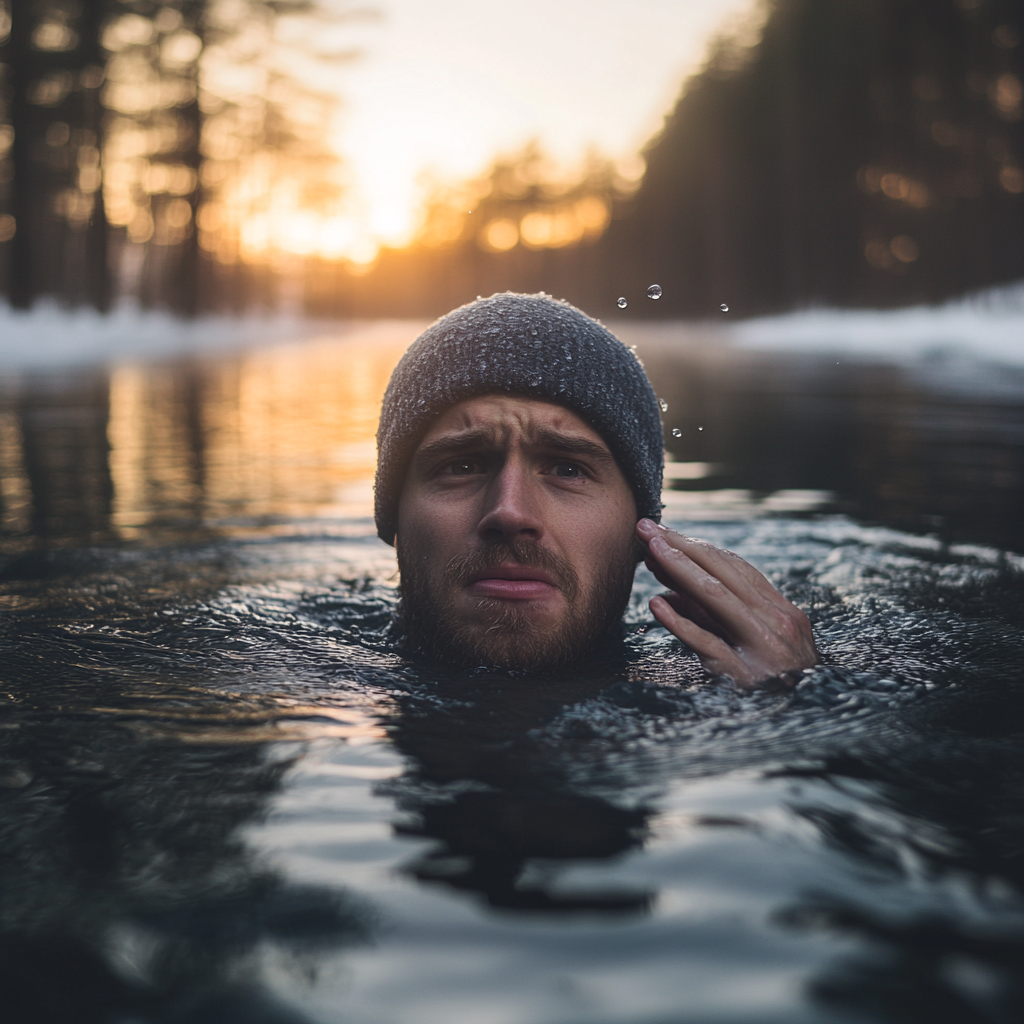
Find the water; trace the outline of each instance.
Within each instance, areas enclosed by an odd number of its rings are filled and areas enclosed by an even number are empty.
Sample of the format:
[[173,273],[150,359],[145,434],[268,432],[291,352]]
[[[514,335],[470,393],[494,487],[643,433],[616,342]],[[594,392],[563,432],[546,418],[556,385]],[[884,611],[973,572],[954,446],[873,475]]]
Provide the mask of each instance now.
[[625,309],[628,305],[628,300],[624,297],[619,297],[616,302],[617,307],[621,309]]
[[[990,541],[1002,520],[986,512],[916,534],[869,521],[854,487],[822,474],[821,430],[849,424],[831,378],[814,370],[822,401],[810,407],[804,357],[733,354],[731,370],[693,346],[669,358],[655,335],[633,335],[658,388],[682,411],[701,393],[731,441],[728,468],[688,447],[672,454],[666,521],[748,556],[811,615],[827,662],[791,692],[747,694],[711,682],[644,609],[657,584],[642,570],[628,611],[624,659],[557,680],[450,674],[402,659],[386,635],[395,586],[393,552],[376,539],[369,509],[376,404],[411,327],[373,333],[176,362],[8,375],[0,403],[2,679],[0,694],[0,993],[7,1020],[133,1022],[608,1022],[1019,1021],[1024,1008],[1019,962],[1024,951],[1024,686],[1019,641],[1024,609],[1024,558]],[[984,470],[985,423],[1002,422],[1004,450],[1014,453],[1014,405],[976,400],[973,431],[943,434],[948,463],[964,443]],[[947,418],[915,418],[901,405],[899,443],[909,459]],[[963,410],[908,370],[900,401]],[[765,460],[764,417],[734,418],[760,395],[774,409],[778,458]],[[931,462],[894,498],[921,512]],[[977,504],[992,506],[999,484],[976,472]],[[855,461],[884,440],[861,437]]]
[[661,286],[657,284],[653,284],[648,287],[647,292],[648,297],[653,300],[660,299],[663,293],[663,290]]
[[719,308],[721,312],[728,312],[729,308],[728,304],[724,303],[720,304]]

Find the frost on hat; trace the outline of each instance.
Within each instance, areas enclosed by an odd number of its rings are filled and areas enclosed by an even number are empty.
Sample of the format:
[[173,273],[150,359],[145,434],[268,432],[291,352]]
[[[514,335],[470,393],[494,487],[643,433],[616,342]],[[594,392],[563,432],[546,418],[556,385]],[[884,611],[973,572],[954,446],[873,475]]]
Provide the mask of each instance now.
[[487,394],[508,394],[558,403],[578,413],[602,436],[634,491],[639,516],[660,520],[663,464],[663,436],[658,401],[636,355],[602,325],[568,303],[545,296],[503,293],[462,306],[436,321],[413,343],[394,371],[384,397],[377,436],[378,458],[375,486],[375,520],[380,538],[394,544],[400,495],[412,455],[431,422],[446,409],[464,400]]

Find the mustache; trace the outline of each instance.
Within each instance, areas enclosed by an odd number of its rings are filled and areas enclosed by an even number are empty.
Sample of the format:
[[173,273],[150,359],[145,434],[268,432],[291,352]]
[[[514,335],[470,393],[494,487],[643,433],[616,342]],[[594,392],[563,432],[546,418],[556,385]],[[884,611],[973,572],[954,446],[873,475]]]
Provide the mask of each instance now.
[[454,556],[444,565],[443,576],[445,584],[455,587],[467,584],[475,573],[511,564],[544,570],[552,576],[567,598],[572,599],[578,594],[580,586],[578,574],[570,563],[532,542],[525,541],[494,543],[468,553]]

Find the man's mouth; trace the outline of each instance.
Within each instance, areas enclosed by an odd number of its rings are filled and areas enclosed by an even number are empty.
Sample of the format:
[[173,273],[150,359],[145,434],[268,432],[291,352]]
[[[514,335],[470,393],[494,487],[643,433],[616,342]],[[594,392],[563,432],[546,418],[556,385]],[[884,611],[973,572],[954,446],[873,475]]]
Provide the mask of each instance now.
[[516,600],[536,600],[552,596],[559,588],[553,575],[536,567],[512,564],[484,568],[474,571],[470,576],[467,588],[474,596],[481,597]]

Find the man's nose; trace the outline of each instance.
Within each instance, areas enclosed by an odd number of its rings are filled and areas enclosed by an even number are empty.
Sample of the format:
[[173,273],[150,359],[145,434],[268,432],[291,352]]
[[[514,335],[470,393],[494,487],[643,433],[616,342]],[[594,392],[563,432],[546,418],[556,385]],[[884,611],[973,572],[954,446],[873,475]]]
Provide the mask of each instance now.
[[537,503],[538,495],[533,476],[526,468],[511,461],[503,466],[486,491],[486,506],[478,525],[478,535],[487,542],[507,541],[526,538],[538,541],[543,534],[543,524]]

